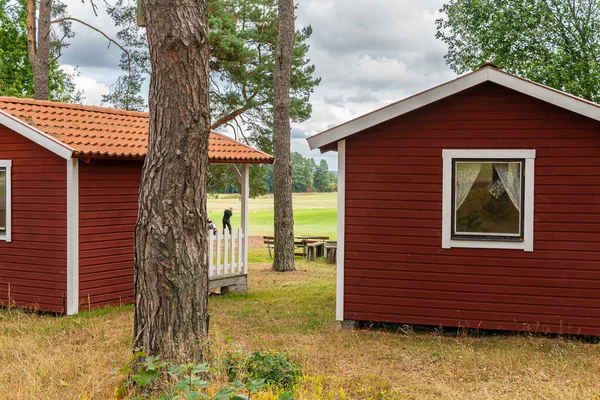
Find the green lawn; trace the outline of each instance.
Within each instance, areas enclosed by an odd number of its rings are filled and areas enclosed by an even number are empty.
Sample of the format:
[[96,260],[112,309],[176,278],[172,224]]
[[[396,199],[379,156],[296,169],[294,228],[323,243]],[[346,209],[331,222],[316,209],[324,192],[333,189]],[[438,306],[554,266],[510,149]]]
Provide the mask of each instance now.
[[[294,214],[295,234],[300,235],[309,235],[328,236],[334,240],[337,236],[337,193],[303,193],[294,195]],[[249,199],[249,232],[251,236],[273,235],[273,196]],[[234,214],[232,218],[232,225],[234,229],[240,226],[240,219],[241,201],[238,196],[230,195],[221,195],[217,198],[208,198],[208,212],[210,217],[220,229],[223,212],[226,208],[234,207]]]

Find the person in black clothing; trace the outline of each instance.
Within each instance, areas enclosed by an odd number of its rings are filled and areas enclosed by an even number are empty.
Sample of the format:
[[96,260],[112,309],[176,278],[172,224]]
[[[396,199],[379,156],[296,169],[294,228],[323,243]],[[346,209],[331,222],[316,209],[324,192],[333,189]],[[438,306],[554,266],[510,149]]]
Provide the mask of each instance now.
[[223,225],[223,233],[225,233],[225,227],[229,228],[228,229],[230,234],[232,233],[231,222],[230,224],[230,219],[233,213],[233,207],[230,208],[225,210],[224,209],[224,213],[222,221]]

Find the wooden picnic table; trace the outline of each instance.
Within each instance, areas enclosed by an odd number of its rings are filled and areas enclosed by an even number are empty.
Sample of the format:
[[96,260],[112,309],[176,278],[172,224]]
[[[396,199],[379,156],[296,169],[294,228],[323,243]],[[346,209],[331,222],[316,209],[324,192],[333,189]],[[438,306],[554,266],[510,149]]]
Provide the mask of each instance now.
[[[301,248],[303,253],[295,253],[295,255],[300,256],[306,257],[307,253],[307,249],[309,245],[320,243],[324,243],[330,238],[325,236],[303,235],[294,236],[294,244],[296,248]],[[269,251],[269,256],[272,260],[271,248],[272,249],[274,245],[274,236],[263,236],[263,240],[264,244],[266,244]]]
[[[322,247],[329,238],[325,236],[305,235],[299,235],[294,237],[295,243],[297,247],[302,247],[303,250],[302,255],[308,259],[311,254],[307,251],[309,246]],[[312,258],[316,257],[316,253],[312,253]],[[313,252],[317,250],[314,248]]]

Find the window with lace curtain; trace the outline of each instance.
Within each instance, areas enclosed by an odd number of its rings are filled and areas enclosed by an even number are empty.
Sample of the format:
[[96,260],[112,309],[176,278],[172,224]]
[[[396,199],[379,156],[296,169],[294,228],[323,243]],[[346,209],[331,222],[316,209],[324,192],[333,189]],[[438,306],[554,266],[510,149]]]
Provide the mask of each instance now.
[[444,150],[444,200],[443,247],[517,248],[532,251],[533,216],[533,164],[536,152],[532,150]]
[[524,178],[523,173],[524,160],[502,160],[470,159],[460,160],[454,159],[452,184],[453,194],[452,227],[452,237],[456,239],[465,238],[477,240],[523,240],[523,208],[522,199]]

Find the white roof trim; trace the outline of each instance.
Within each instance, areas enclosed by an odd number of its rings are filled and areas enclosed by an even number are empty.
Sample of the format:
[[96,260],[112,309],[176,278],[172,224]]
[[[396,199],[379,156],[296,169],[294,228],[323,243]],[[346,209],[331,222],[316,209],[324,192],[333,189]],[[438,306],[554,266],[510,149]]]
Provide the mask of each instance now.
[[5,126],[61,157],[68,160],[72,158],[72,155],[75,150],[51,136],[32,126],[20,119],[0,109],[0,124]]
[[484,82],[489,81],[582,115],[600,121],[600,106],[594,103],[502,71],[492,67],[485,67],[476,71],[441,85],[415,95],[315,135],[307,139],[310,149],[319,148],[343,139],[356,133],[450,96],[475,86]]

